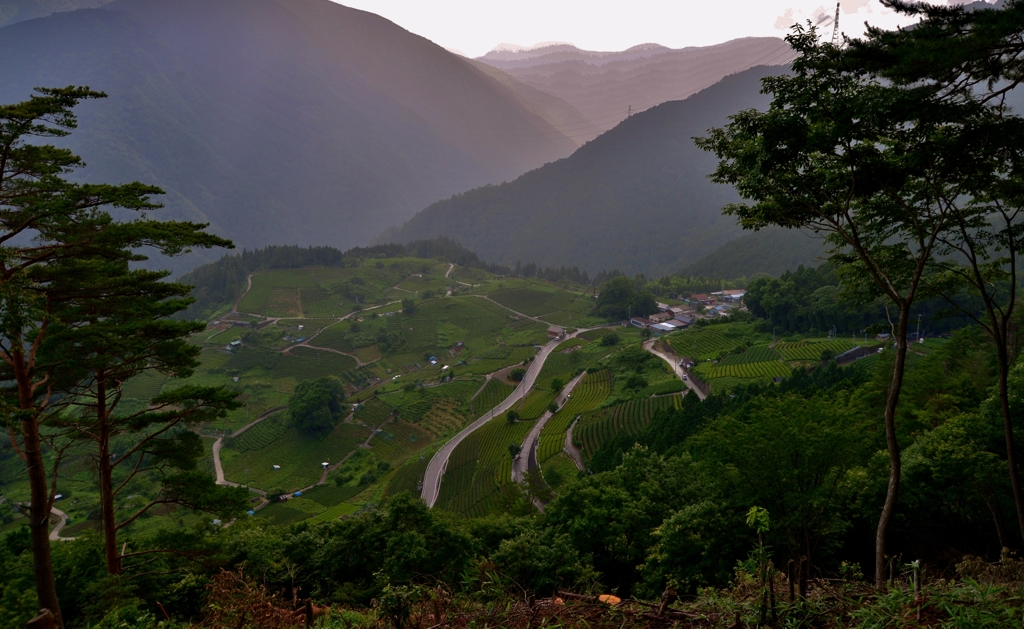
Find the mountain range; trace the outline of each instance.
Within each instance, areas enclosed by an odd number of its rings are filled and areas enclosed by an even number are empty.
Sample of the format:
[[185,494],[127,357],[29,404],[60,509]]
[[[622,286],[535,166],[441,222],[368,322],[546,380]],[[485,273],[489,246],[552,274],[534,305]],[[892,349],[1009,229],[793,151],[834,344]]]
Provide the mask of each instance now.
[[[378,16],[321,0],[119,0],[97,9],[82,9],[14,23],[0,30],[0,102],[24,101],[36,86],[86,85],[107,93],[110,98],[80,106],[80,129],[66,142],[90,164],[82,176],[95,181],[141,180],[165,188],[166,216],[211,222],[211,229],[249,247],[278,243],[356,246],[436,200],[479,185],[511,179],[529,169],[570,154],[578,145],[537,113],[539,106],[470,62]],[[577,122],[570,107],[545,96],[560,121]]]
[[[35,86],[85,85],[106,92],[110,98],[80,106],[80,129],[64,142],[90,164],[79,176],[88,181],[145,181],[166,189],[161,217],[210,222],[211,230],[249,248],[278,244],[358,246],[380,234],[405,241],[442,234],[452,236],[494,261],[575,264],[593,270],[617,267],[629,272],[669,272],[702,259],[739,232],[718,211],[732,193],[704,180],[714,162],[693,147],[691,137],[724,120],[725,114],[764,100],[751,77],[770,70],[759,68],[682,101],[661,104],[710,86],[723,76],[761,62],[782,62],[793,56],[786,43],[774,38],[747,38],[705,48],[672,49],[652,44],[617,52],[593,52],[562,44],[529,49],[498,49],[476,60],[458,56],[376,15],[319,0],[0,0],[0,103],[24,100]],[[178,273],[217,256],[216,251],[174,261]],[[628,103],[641,113],[623,122]]]
[[[769,97],[760,93],[761,77],[784,72],[784,68],[759,66],[726,78],[684,100],[664,103],[632,117],[577,150],[573,155],[530,172],[509,183],[478,188],[431,205],[402,226],[385,232],[376,241],[406,242],[443,236],[451,237],[489,261],[512,265],[519,260],[545,266],[577,265],[591,273],[615,267],[626,273],[666,274],[695,263],[742,234],[734,218],[721,215],[721,207],[739,199],[733,189],[711,183],[706,177],[715,167],[715,157],[696,148],[692,138],[704,135],[709,128],[725,124],[729,115],[744,108],[767,108]],[[701,274],[719,276],[713,269]]]
[[603,52],[582,50],[569,44],[552,44],[526,48],[503,45],[476,60],[500,69],[521,83],[561,99],[583,114],[597,131],[579,126],[565,127],[575,140],[586,141],[614,127],[632,112],[636,113],[668,101],[683,99],[719,81],[722,77],[760,65],[781,65],[792,61],[795,52],[780,38],[761,37],[737,39],[713,46],[672,49],[656,44],[644,44],[619,52]]

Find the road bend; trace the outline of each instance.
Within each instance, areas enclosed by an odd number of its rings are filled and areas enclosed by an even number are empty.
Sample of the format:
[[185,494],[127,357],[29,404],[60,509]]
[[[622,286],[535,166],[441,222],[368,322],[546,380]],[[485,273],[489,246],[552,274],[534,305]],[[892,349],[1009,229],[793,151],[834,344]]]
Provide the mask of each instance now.
[[492,419],[508,410],[531,390],[548,356],[561,343],[593,328],[579,330],[571,334],[555,339],[544,345],[531,363],[524,378],[512,393],[491,411],[483,415],[461,431],[439,449],[429,461],[424,477],[421,497],[429,507],[434,507],[439,494],[440,485],[450,457],[455,448],[468,436]]
[[[539,462],[537,458],[537,452],[539,445],[539,439],[543,429],[554,414],[549,411],[545,411],[541,418],[537,420],[522,444],[521,453],[514,459],[512,469],[512,480],[517,483],[523,482],[526,472],[539,468]],[[585,376],[587,372],[583,372],[569,383],[555,400],[560,408],[564,406],[571,394]]]
[[678,363],[679,359],[674,356],[657,349],[655,345],[655,340],[651,339],[644,344],[644,348],[649,352],[660,358],[669,364],[679,379],[683,381],[686,386],[697,395],[699,399],[704,400],[706,396],[693,383],[689,378],[685,377],[685,372]]

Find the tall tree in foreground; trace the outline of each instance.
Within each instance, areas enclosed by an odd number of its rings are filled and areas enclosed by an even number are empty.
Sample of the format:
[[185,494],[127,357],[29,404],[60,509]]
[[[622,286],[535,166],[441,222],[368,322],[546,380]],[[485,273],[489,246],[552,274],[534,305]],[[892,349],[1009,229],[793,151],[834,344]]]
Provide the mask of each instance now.
[[[152,369],[175,378],[188,378],[198,364],[199,347],[188,342],[187,336],[204,328],[205,323],[169,319],[189,305],[189,286],[163,281],[169,273],[130,269],[127,261],[95,258],[72,260],[56,269],[59,273],[52,284],[82,288],[80,297],[67,305],[66,320],[51,330],[51,342],[76,370],[68,391],[70,409],[59,418],[58,444],[67,440],[92,442],[100,492],[100,506],[106,565],[109,574],[121,574],[124,560],[142,554],[150,555],[160,549],[119,553],[118,533],[157,505],[177,505],[230,517],[244,509],[247,492],[243,489],[217,486],[209,474],[195,470],[203,452],[202,440],[192,429],[202,422],[214,420],[237,406],[236,395],[223,387],[179,386],[156,396],[141,408],[122,408],[125,382]],[[118,517],[125,505],[116,502],[122,492],[149,496],[142,506]],[[153,492],[137,487],[143,476],[156,479],[159,487]],[[116,440],[124,451],[112,451]]]
[[975,104],[944,101],[931,88],[891,86],[862,73],[839,70],[842,51],[830,44],[818,44],[816,30],[797,27],[787,39],[800,55],[792,66],[792,75],[763,78],[763,91],[774,96],[768,112],[744,111],[732,117],[729,125],[696,142],[700,147],[715,153],[720,161],[712,180],[734,186],[743,198],[753,203],[729,205],[724,211],[738,217],[744,228],[755,229],[771,225],[811,229],[824,234],[831,245],[830,259],[850,296],[866,301],[880,298],[895,307],[895,321],[891,321],[896,350],[882,416],[891,472],[875,538],[875,585],[884,587],[887,533],[897,504],[901,466],[896,419],[906,362],[908,326],[912,308],[920,296],[939,240],[949,227],[950,214],[968,191],[972,178],[990,167],[979,146],[971,145],[971,127],[986,123],[985,111]]
[[49,520],[56,488],[59,452],[48,463],[42,440],[48,423],[61,409],[54,393],[70,385],[67,358],[50,343],[50,329],[71,324],[67,310],[82,287],[62,293],[69,286],[52,284],[59,266],[77,259],[140,260],[132,251],[146,246],[172,256],[191,246],[219,246],[226,242],[203,233],[204,224],[152,222],[143,215],[130,222],[114,222],[104,206],[139,212],[159,208],[148,197],[162,191],[136,182],[120,186],[70,183],[64,177],[85,164],[71,151],[43,143],[49,139],[67,136],[78,124],[72,109],[81,101],[106,96],[86,88],[70,87],[38,90],[27,102],[0,106],[0,383],[0,409],[13,449],[24,462],[31,492],[28,514],[38,606],[51,611],[60,627],[64,625],[56,590],[49,537]]
[[[1024,1],[1012,0],[999,9],[956,6],[942,6],[886,0],[886,4],[903,14],[924,18],[914,29],[891,31],[871,29],[866,40],[855,40],[843,63],[850,69],[874,72],[899,85],[926,85],[951,102],[988,104],[991,118],[986,136],[976,138],[987,143],[993,162],[991,171],[977,179],[971,189],[972,204],[958,209],[952,229],[942,237],[942,255],[935,264],[941,293],[953,306],[976,321],[995,343],[999,375],[998,390],[1008,468],[1020,533],[1024,539],[1024,489],[1021,485],[1010,400],[1009,374],[1015,360],[1013,338],[1018,297],[1018,268],[1024,241],[1024,120],[1007,105],[1006,95],[1024,81]],[[973,304],[965,304],[957,290],[965,287],[969,295],[981,302],[983,314],[977,317]]]

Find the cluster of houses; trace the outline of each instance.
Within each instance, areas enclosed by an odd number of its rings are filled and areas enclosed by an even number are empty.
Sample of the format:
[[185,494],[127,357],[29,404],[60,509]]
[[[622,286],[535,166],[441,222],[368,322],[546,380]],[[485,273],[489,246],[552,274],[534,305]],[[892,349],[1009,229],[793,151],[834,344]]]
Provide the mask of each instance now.
[[[689,305],[671,306],[666,304],[658,303],[658,312],[645,317],[637,316],[623,322],[623,326],[631,325],[638,328],[650,330],[653,335],[660,336],[684,329],[692,325],[697,319],[718,316],[727,316],[743,298],[745,291],[741,290],[726,290],[708,294],[694,294],[684,301]],[[701,315],[697,313],[698,303],[704,311]]]

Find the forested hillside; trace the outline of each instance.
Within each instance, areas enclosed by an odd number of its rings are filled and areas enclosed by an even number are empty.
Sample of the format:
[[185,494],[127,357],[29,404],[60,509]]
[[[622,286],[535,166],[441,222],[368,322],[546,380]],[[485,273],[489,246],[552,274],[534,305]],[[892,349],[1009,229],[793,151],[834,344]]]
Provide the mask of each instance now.
[[[569,153],[577,147],[510,89],[471,63],[377,16],[324,0],[120,0],[98,9],[83,9],[13,24],[0,30],[0,103],[25,100],[37,86],[87,85],[110,95],[102,108],[81,107],[82,131],[66,142],[90,164],[81,176],[94,182],[144,180],[167,190],[165,215],[211,223],[213,230],[245,247],[281,244],[356,246],[434,201],[475,186],[505,180]],[[530,137],[530,142],[509,143],[509,136]]]
[[760,273],[776,276],[800,266],[816,266],[825,254],[826,246],[822,237],[808,231],[767,228],[756,232],[743,232],[736,238],[727,242],[710,254],[684,267],[679,271],[680,275],[718,278],[723,279],[755,276]]
[[686,100],[666,103],[634,116],[566,158],[528,173],[510,183],[475,189],[430,206],[402,226],[384,233],[377,241],[407,241],[444,235],[454,238],[489,261],[510,264],[526,259],[547,267],[575,263],[592,273],[603,268],[618,268],[627,273],[666,274],[698,260],[741,233],[733,219],[721,215],[721,207],[738,199],[730,188],[710,183],[705,177],[715,168],[713,158],[693,145],[693,137],[702,135],[712,126],[723,124],[731,111],[766,106],[769,98],[759,93],[761,77],[782,70],[758,67],[729,77]]

